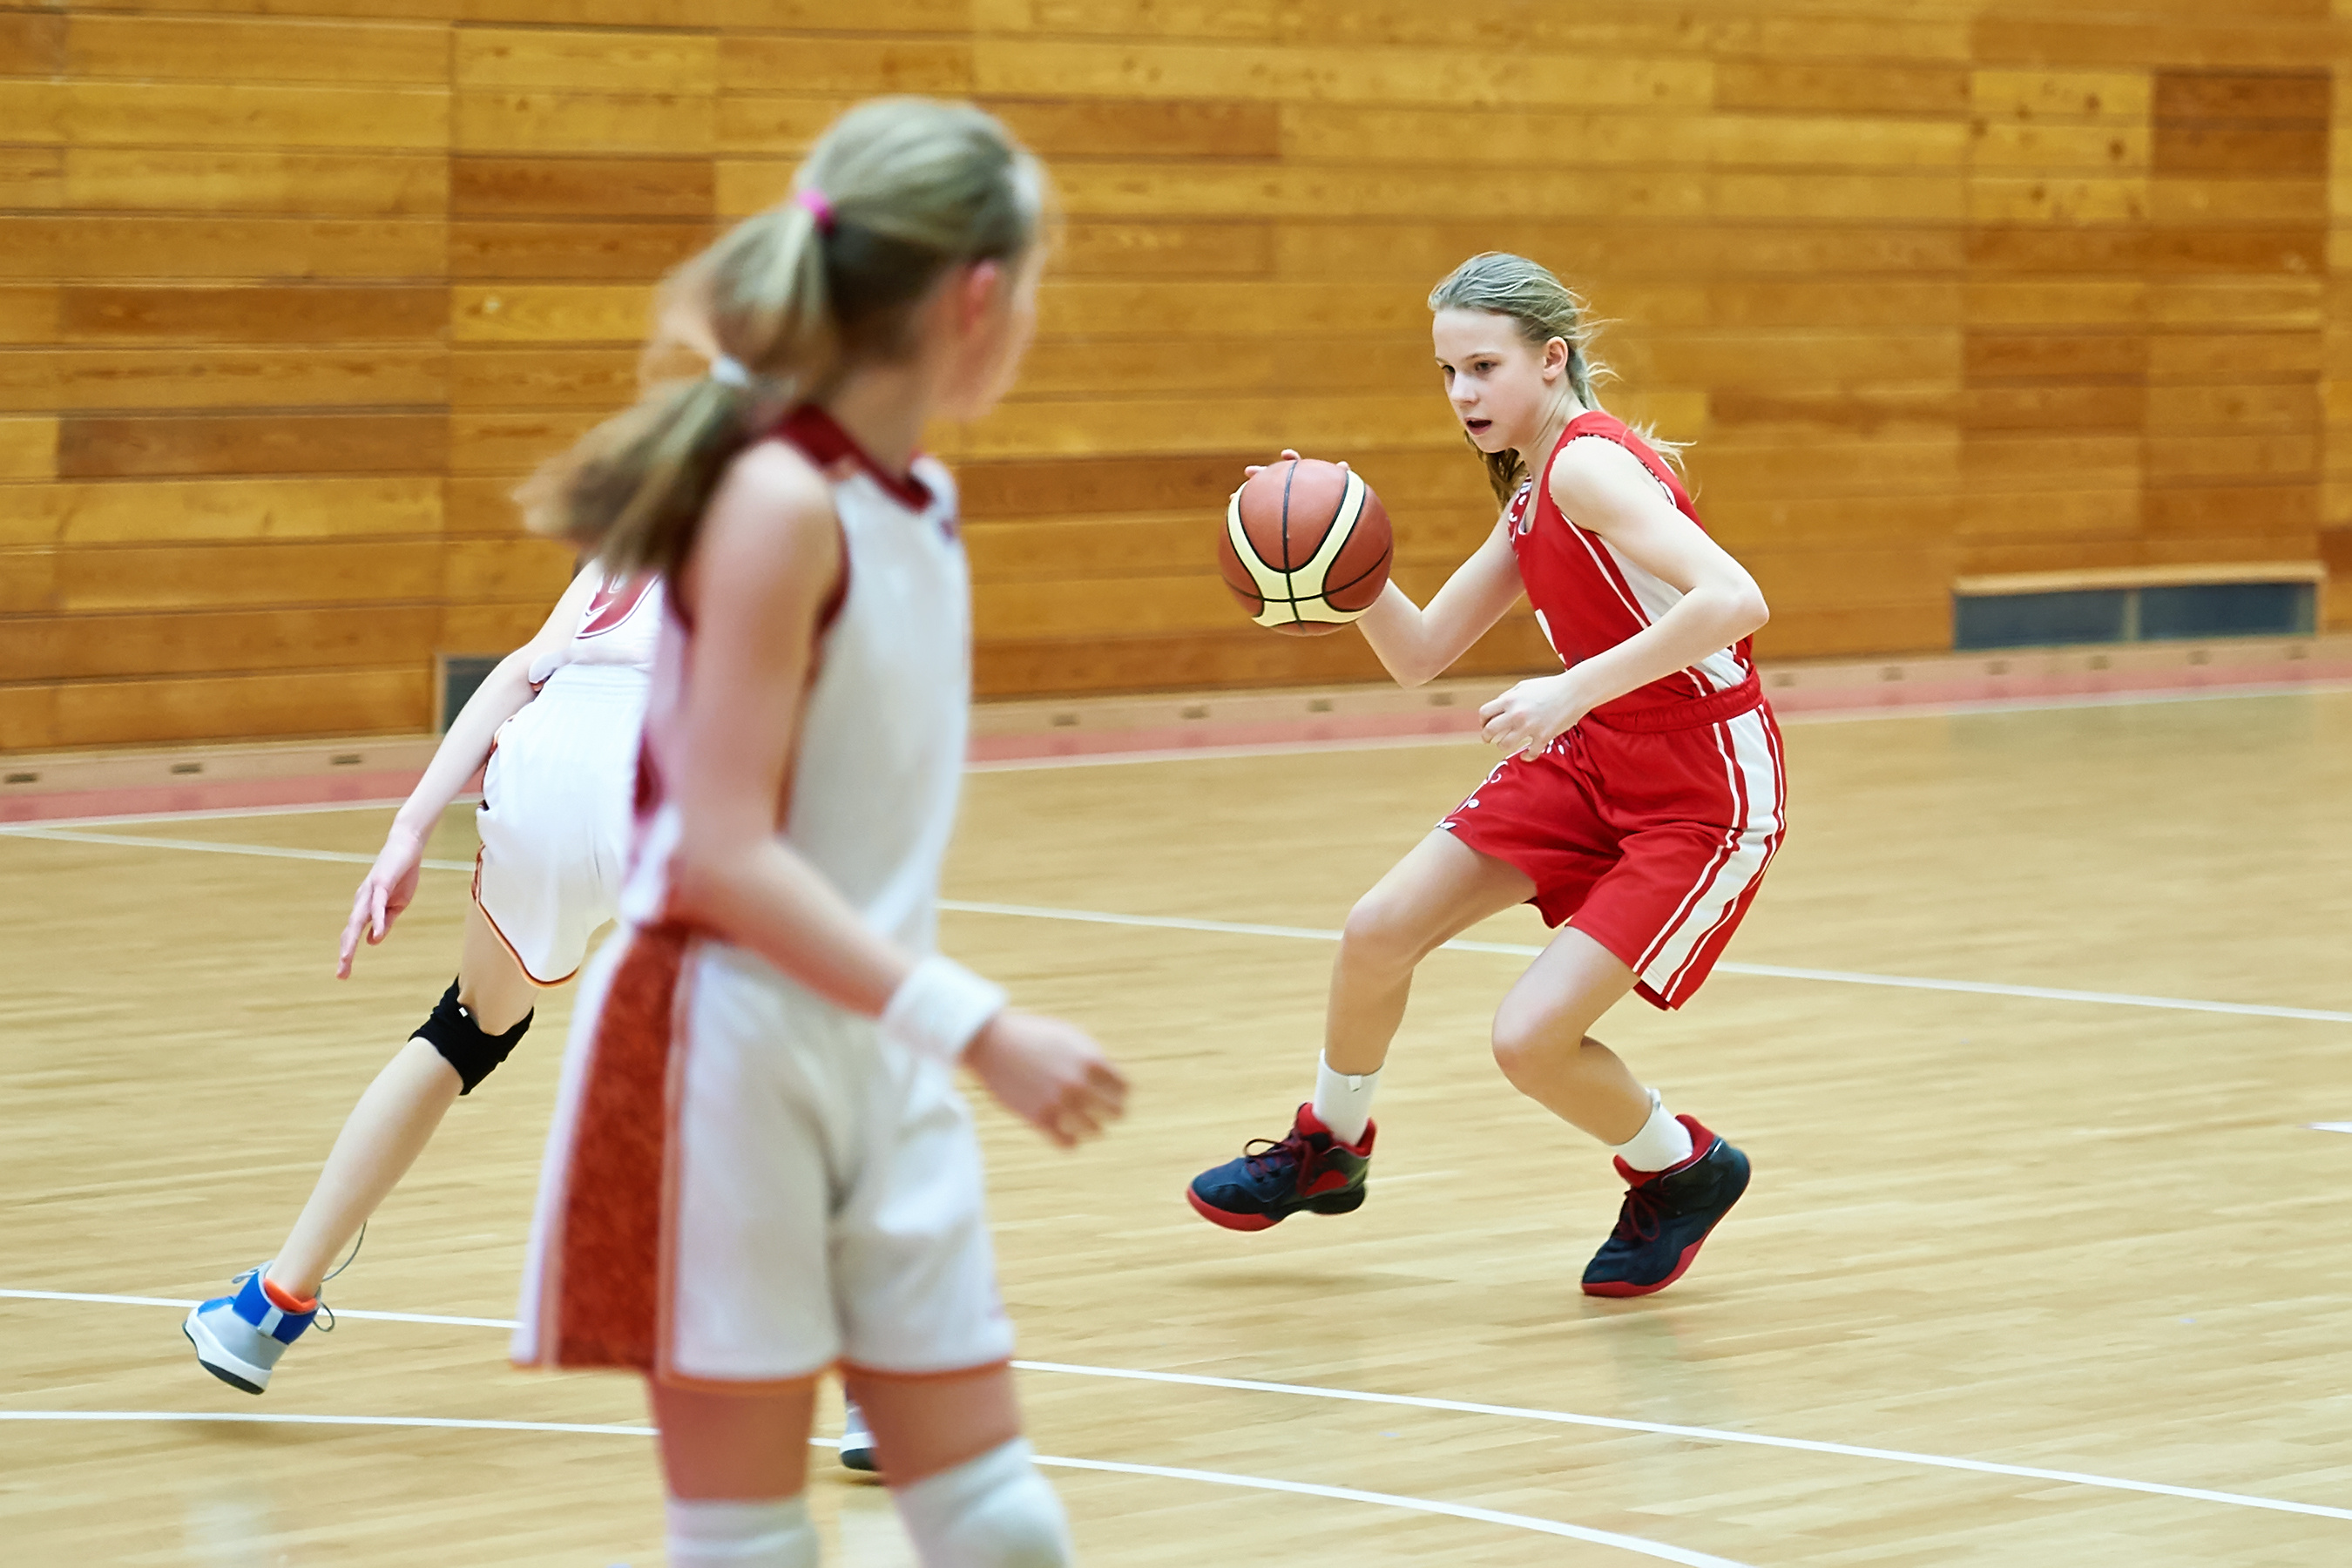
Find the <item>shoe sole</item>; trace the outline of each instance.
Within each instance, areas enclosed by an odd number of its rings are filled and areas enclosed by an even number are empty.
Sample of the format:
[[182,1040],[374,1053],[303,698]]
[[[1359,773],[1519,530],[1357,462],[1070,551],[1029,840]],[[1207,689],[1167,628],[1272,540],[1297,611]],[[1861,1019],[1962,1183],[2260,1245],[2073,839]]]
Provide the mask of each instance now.
[[[1186,1200],[1201,1216],[1223,1228],[1242,1232],[1256,1232],[1270,1228],[1288,1217],[1288,1214],[1274,1215],[1242,1214],[1221,1210],[1209,1204],[1188,1185]],[[1361,1207],[1365,1198],[1365,1189],[1359,1188],[1343,1194],[1310,1200],[1291,1213],[1307,1212],[1328,1215],[1349,1213]]]
[[228,1352],[194,1310],[183,1323],[184,1334],[194,1347],[200,1365],[215,1378],[251,1395],[264,1394],[270,1373],[266,1369],[257,1368]]
[[839,1451],[839,1461],[845,1468],[865,1474],[877,1473],[879,1469],[872,1447],[853,1448],[845,1447]]
[[1666,1277],[1654,1283],[1643,1284],[1627,1281],[1608,1281],[1582,1284],[1580,1288],[1585,1295],[1606,1299],[1628,1299],[1658,1293],[1679,1280],[1694,1263],[1701,1247],[1746,1192],[1752,1172],[1743,1153],[1740,1186],[1730,1202],[1699,1237],[1684,1249],[1675,1267]]

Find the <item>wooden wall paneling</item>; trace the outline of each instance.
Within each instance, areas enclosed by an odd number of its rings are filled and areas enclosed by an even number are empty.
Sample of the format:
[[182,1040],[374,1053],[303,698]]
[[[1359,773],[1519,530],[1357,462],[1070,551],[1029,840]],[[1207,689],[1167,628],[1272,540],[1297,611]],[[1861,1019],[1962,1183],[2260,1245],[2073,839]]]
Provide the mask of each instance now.
[[517,480],[545,460],[560,453],[612,411],[604,409],[481,410],[453,409],[446,422],[447,436],[446,471],[454,476],[509,476]]
[[57,609],[67,614],[230,606],[304,606],[434,601],[439,594],[441,549],[436,542],[359,539],[83,548],[60,552],[54,595]]
[[57,473],[58,420],[51,415],[18,417],[0,416],[0,480],[29,480],[52,479]]
[[11,498],[11,507],[47,518],[58,542],[79,545],[312,539],[429,538],[443,532],[442,482],[435,476],[338,478],[309,474],[297,479],[155,479],[23,487]]
[[450,144],[450,97],[444,88],[286,85],[253,82],[101,81],[70,81],[59,119],[67,137],[79,145],[387,149],[436,151]]
[[460,219],[449,226],[448,275],[455,280],[517,279],[657,279],[703,248],[712,237],[706,222],[640,218],[611,223],[554,219],[509,220]]
[[446,224],[436,219],[387,219],[153,216],[68,213],[9,217],[10,245],[0,247],[0,278],[59,279],[413,279],[441,276],[446,251]]
[[76,415],[57,422],[55,475],[69,479],[116,479],[247,475],[339,474],[439,474],[446,468],[447,421],[434,414],[316,414],[305,413],[142,416]]
[[0,549],[0,614],[45,613],[56,608],[58,550],[45,543],[31,546]]
[[0,77],[37,78],[62,74],[65,68],[67,16],[54,12],[9,10],[0,13]]
[[560,542],[521,536],[504,539],[452,541],[442,555],[443,577],[436,595],[445,603],[477,603],[489,601],[520,601],[539,605],[542,616],[577,571],[572,547]]
[[0,187],[8,190],[8,205],[18,212],[44,211],[57,208],[63,201],[65,151],[62,147],[0,146]]
[[318,285],[84,285],[69,283],[53,288],[56,341],[79,344],[300,344],[338,346],[438,344],[446,334],[446,289],[430,284]]
[[428,604],[378,606],[276,607],[256,610],[181,610],[154,614],[87,614],[0,617],[0,666],[16,680],[107,679],[157,675],[211,674],[278,669],[365,668],[402,661],[430,663],[440,626],[441,610]]
[[712,165],[708,158],[466,155],[449,159],[448,208],[453,218],[636,217],[706,218],[713,209]]
[[646,285],[504,284],[457,286],[450,289],[450,337],[453,343],[611,344],[640,345],[650,330],[654,290]]
[[[427,235],[436,240],[448,197],[447,160],[437,153],[355,153],[236,149],[75,146],[65,151],[62,170],[64,205],[86,212],[248,213],[405,216],[436,220]],[[248,271],[269,271],[253,265],[260,252],[244,250]]]
[[389,668],[326,669],[180,678],[59,682],[52,689],[47,733],[27,746],[75,748],[173,742],[265,739],[319,734],[418,733],[429,729],[432,714],[431,675],[412,661]]
[[638,395],[637,352],[617,347],[559,348],[462,348],[451,356],[449,399],[451,409],[583,408],[608,414],[627,406]]
[[[286,348],[232,348],[184,345],[161,349],[79,348],[58,353],[52,406],[66,411],[131,408],[213,411],[248,407],[439,405],[446,401],[445,354],[441,348],[375,344],[337,350],[313,345]],[[5,395],[5,373],[0,373],[0,395]]]
[[[854,99],[894,92],[966,97],[981,87],[974,71],[974,46],[967,39],[878,36],[861,37],[790,37],[751,32],[730,32],[719,61],[718,86],[729,95],[787,91],[840,95]],[[1059,84],[1044,89],[1046,95],[1060,97],[1066,89]]]
[[78,78],[238,83],[396,84],[446,89],[450,32],[441,24],[311,21],[287,16],[239,18],[79,14],[68,20],[62,71]]

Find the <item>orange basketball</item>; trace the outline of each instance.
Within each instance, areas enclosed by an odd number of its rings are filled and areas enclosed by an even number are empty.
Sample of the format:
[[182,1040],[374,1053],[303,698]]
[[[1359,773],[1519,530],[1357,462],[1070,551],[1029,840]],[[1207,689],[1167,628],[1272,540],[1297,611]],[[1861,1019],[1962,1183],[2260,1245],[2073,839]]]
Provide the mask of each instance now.
[[1324,635],[1359,618],[1372,605],[1387,584],[1394,549],[1391,523],[1381,502],[1360,477],[1330,462],[1297,458],[1263,468],[1233,494],[1220,543],[1220,568],[1224,583],[1257,624],[1291,635]]

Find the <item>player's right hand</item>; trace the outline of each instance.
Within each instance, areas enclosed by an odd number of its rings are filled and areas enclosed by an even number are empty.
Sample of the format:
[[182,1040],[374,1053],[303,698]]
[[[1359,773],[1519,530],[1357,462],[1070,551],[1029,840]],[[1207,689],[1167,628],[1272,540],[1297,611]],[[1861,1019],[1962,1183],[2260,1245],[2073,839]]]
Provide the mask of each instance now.
[[[1300,454],[1293,449],[1284,448],[1279,455],[1277,461],[1301,461]],[[1266,465],[1247,465],[1244,468],[1245,478],[1254,477],[1264,469]],[[1349,468],[1349,465],[1344,459],[1336,465],[1344,471]]]
[[1006,1009],[983,1027],[968,1047],[963,1059],[1000,1104],[1062,1147],[1069,1148],[1097,1135],[1124,1112],[1128,1083],[1095,1041],[1082,1030],[1059,1020]]
[[336,978],[350,977],[353,958],[362,933],[370,946],[382,942],[394,921],[413,900],[418,886],[425,847],[423,837],[395,823],[385,845],[355,893],[352,912],[341,935]]

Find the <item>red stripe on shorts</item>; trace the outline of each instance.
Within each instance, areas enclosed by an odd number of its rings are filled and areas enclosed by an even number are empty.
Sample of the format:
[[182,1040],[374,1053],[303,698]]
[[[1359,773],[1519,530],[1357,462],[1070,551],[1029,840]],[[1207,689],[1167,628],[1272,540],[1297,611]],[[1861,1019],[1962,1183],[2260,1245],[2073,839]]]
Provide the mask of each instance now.
[[604,999],[573,1132],[556,1272],[555,1363],[562,1366],[654,1369],[658,1329],[668,1123],[667,1083],[677,990],[689,935],[678,927],[656,927],[634,932]]

